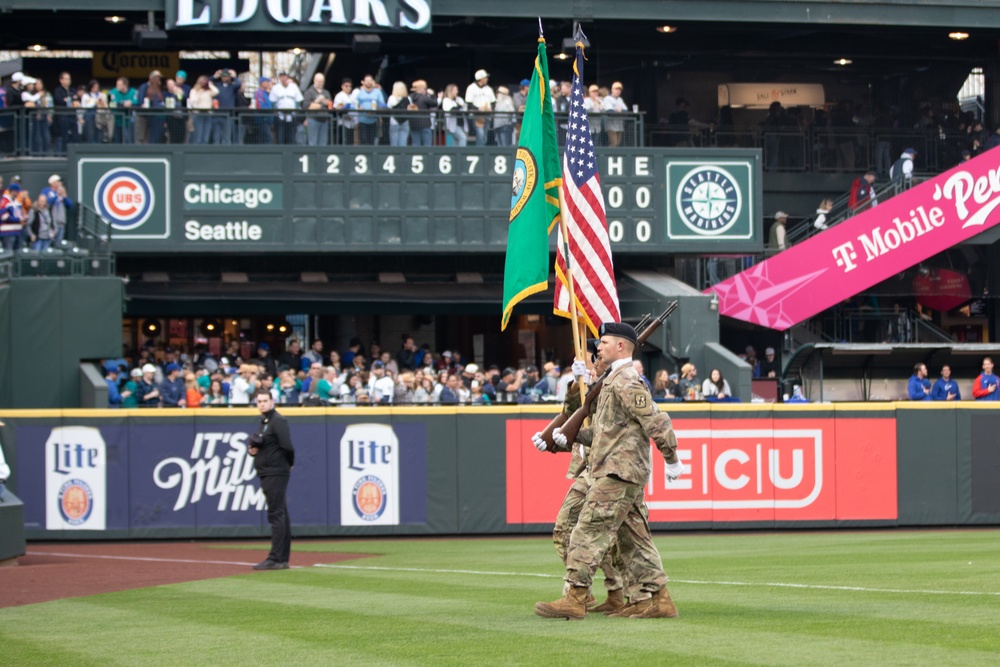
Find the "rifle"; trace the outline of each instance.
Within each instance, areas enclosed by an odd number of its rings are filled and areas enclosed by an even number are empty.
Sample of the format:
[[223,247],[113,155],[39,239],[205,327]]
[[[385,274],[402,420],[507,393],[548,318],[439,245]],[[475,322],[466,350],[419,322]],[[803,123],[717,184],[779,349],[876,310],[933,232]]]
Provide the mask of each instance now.
[[[573,419],[585,409],[572,432],[574,438],[584,420],[590,413],[590,407],[600,391],[604,379],[609,371],[606,371],[588,390],[586,402],[570,416],[561,411],[540,434],[547,446],[547,451],[554,452],[555,444],[551,434],[557,428],[561,428],[569,440],[566,424]],[[661,315],[654,319],[648,314],[643,316],[636,328],[642,331],[638,333],[636,349],[640,348],[679,305],[676,300],[669,304],[667,308]],[[575,390],[575,380],[567,389],[567,393]]]

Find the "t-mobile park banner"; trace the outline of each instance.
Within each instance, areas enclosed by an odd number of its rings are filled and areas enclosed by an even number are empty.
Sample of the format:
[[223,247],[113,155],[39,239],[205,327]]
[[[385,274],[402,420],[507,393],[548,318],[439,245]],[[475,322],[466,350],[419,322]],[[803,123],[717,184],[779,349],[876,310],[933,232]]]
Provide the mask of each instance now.
[[835,226],[707,290],[718,294],[720,314],[780,330],[784,330],[997,224],[1000,219],[994,212],[1000,202],[1000,150],[993,149]]
[[[25,525],[29,530],[66,531],[123,531],[134,536],[154,536],[165,532],[246,535],[267,531],[266,502],[248,450],[253,418],[238,420],[91,420],[85,425],[64,424],[21,425],[17,433],[21,495],[25,505]],[[329,422],[322,420],[289,420],[296,460],[287,494],[293,527],[314,527],[319,533],[336,526],[395,526],[427,523],[427,438],[424,424],[407,423],[391,424]]]
[[[652,472],[644,493],[651,523],[722,524],[729,522],[822,521],[876,521],[897,519],[896,421],[891,418],[753,418],[719,419],[678,417],[672,421],[678,441],[678,457],[685,467],[684,474],[672,483],[667,481],[663,456],[651,445]],[[536,420],[509,421],[507,428],[507,523],[552,523],[572,481],[564,479],[569,460],[568,454],[540,454],[528,445],[531,433],[543,429],[548,421]]]

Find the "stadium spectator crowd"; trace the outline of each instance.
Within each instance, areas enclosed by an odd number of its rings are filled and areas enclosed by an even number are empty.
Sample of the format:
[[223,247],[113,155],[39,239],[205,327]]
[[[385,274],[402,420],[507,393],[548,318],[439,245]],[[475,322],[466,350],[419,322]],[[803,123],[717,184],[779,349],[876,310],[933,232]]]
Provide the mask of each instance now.
[[458,351],[433,352],[428,343],[418,347],[412,337],[406,336],[398,352],[384,351],[376,341],[367,346],[355,337],[344,351],[326,350],[322,340],[314,340],[306,351],[297,339],[290,339],[284,351],[275,356],[266,342],[257,343],[255,355],[241,356],[238,342],[217,357],[200,344],[191,355],[171,348],[144,347],[133,359],[107,359],[103,363],[111,407],[173,407],[250,406],[253,395],[262,388],[271,392],[276,404],[314,406],[339,405],[441,404],[468,405],[508,404],[562,401],[572,376],[569,366],[563,372],[553,360],[539,368],[533,364],[504,368],[467,363]]
[[[0,90],[0,130],[14,129],[14,117],[1,111],[23,109],[25,121],[21,132],[0,131],[0,153],[22,152],[38,156],[64,153],[70,143],[173,144],[378,144],[427,146],[436,142],[451,145],[515,145],[530,81],[524,80],[518,85],[491,87],[489,72],[479,69],[462,96],[458,84],[448,83],[435,91],[424,79],[381,85],[372,74],[364,74],[358,82],[343,77],[335,94],[326,88],[325,74],[317,73],[305,85],[283,70],[272,77],[244,75],[242,80],[233,69],[220,69],[211,74],[199,74],[190,84],[186,70],[178,70],[171,76],[155,69],[140,83],[121,76],[110,87],[93,78],[84,84],[74,83],[72,73],[63,71],[51,93],[42,80],[17,70]],[[585,102],[596,143],[614,146],[621,145],[627,111],[620,82],[614,82],[610,89],[591,85]],[[569,112],[570,82],[550,82],[553,109]]]
[[54,174],[48,178],[48,185],[40,190],[33,201],[31,194],[22,184],[20,176],[14,175],[5,187],[4,180],[0,175],[0,249],[14,251],[25,249],[43,251],[54,246],[58,247],[65,239],[73,202],[68,196],[60,175]]

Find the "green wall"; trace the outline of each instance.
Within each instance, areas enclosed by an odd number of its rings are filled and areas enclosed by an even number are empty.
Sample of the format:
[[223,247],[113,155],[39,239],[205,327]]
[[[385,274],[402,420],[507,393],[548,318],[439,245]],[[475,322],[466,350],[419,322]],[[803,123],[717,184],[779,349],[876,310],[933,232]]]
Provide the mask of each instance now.
[[122,318],[123,284],[120,278],[41,277],[15,279],[0,288],[0,408],[56,408],[79,405],[79,363],[83,360],[120,357],[122,353]]

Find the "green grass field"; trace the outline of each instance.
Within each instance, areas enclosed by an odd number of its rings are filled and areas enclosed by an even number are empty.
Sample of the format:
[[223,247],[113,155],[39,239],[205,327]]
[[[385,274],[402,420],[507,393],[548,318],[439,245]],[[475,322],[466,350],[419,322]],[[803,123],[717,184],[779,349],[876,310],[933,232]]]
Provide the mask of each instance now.
[[340,565],[261,573],[39,604],[0,610],[0,664],[15,666],[39,664],[66,665],[305,665],[713,665],[1000,665],[1000,530],[955,531],[670,535],[657,538],[681,617],[670,620],[611,619],[598,615],[576,622],[543,619],[532,613],[535,601],[556,599],[561,593],[561,569],[549,540],[542,538],[384,540],[298,543],[294,549],[379,554]]

